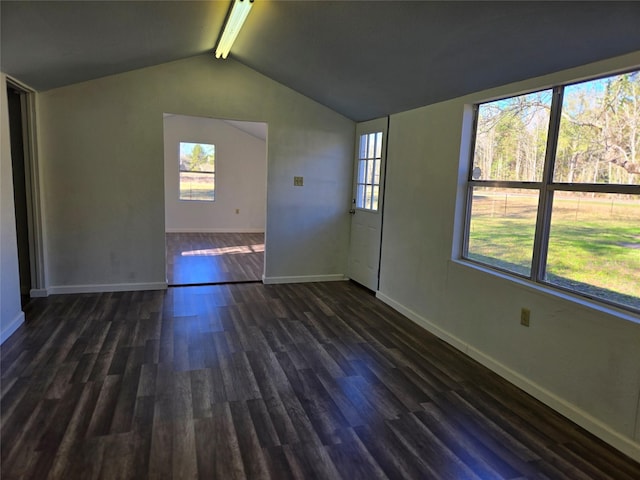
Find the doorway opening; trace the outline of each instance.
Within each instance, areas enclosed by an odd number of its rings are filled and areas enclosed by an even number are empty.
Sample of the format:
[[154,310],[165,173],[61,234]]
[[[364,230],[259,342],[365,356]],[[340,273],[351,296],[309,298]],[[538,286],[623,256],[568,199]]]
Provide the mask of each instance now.
[[167,284],[173,286],[260,282],[264,274],[265,228],[266,223],[267,123],[237,121],[164,113],[165,201],[165,236]]
[[7,78],[6,86],[7,90],[7,102],[9,118],[9,130],[12,167],[12,174],[19,272],[21,303],[23,307],[29,300],[35,288],[41,285],[40,274],[41,263],[39,260],[41,252],[39,238],[39,208],[37,184],[37,171],[34,152],[34,115],[33,92],[23,87],[18,83]]

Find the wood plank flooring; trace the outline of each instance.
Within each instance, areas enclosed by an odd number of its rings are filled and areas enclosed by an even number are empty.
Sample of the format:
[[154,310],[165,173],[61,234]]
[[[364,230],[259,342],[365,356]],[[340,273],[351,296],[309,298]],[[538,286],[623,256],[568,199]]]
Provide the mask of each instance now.
[[169,289],[165,292],[129,292],[53,296],[34,300],[27,305],[27,322],[1,348],[1,479],[153,479],[174,478],[231,479],[572,479],[639,479],[640,466],[396,313],[353,283],[336,282],[288,285],[239,284]]
[[167,278],[169,285],[187,285],[213,283],[260,281],[264,270],[264,233],[166,233]]

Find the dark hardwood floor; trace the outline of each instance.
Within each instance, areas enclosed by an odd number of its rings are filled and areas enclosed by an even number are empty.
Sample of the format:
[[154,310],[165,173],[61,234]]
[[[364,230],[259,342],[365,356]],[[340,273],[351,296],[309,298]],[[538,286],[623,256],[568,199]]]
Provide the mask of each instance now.
[[169,285],[186,285],[214,283],[261,281],[264,267],[264,233],[166,233],[167,278]]
[[151,479],[174,478],[231,479],[516,479],[640,479],[640,466],[392,310],[364,290],[348,282],[289,285],[239,284],[175,288],[166,291],[68,295],[34,299],[27,306],[27,322],[1,346],[2,387],[1,408],[1,479]]

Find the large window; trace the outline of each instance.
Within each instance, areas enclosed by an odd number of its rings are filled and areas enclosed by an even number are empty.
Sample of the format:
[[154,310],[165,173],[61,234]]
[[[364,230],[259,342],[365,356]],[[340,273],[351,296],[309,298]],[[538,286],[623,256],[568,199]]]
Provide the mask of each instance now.
[[215,197],[215,145],[198,143],[192,143],[180,142],[179,159],[179,200],[188,200],[214,201]]
[[627,73],[476,105],[473,159],[468,176],[467,220],[463,248],[463,258],[539,282],[640,312],[640,71]]

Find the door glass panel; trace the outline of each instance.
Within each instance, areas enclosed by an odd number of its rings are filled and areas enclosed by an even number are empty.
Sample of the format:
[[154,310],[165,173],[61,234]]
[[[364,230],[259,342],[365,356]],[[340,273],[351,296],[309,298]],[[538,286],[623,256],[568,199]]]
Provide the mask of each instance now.
[[362,135],[360,138],[359,159],[366,159],[367,157],[367,138],[369,138],[365,135]]
[[359,154],[356,193],[356,208],[377,211],[379,204],[379,192],[382,146],[382,132],[372,133],[360,135]]
[[373,161],[368,159],[367,164],[367,168],[366,183],[368,184],[372,184],[373,182]]
[[372,186],[371,185],[367,185],[366,187],[365,185],[365,207],[363,208],[370,209],[371,209],[372,190]]
[[379,186],[374,186],[373,189],[372,208],[373,210],[377,210],[378,208],[378,202],[379,190]]
[[356,206],[359,208],[364,208],[364,190],[365,186],[363,185],[358,185],[357,187],[356,202]]
[[382,156],[382,132],[378,132],[376,135],[376,150],[375,157],[377,158],[381,158]]
[[358,184],[362,184],[366,183],[366,160],[359,160],[358,165],[358,178],[357,182]]

